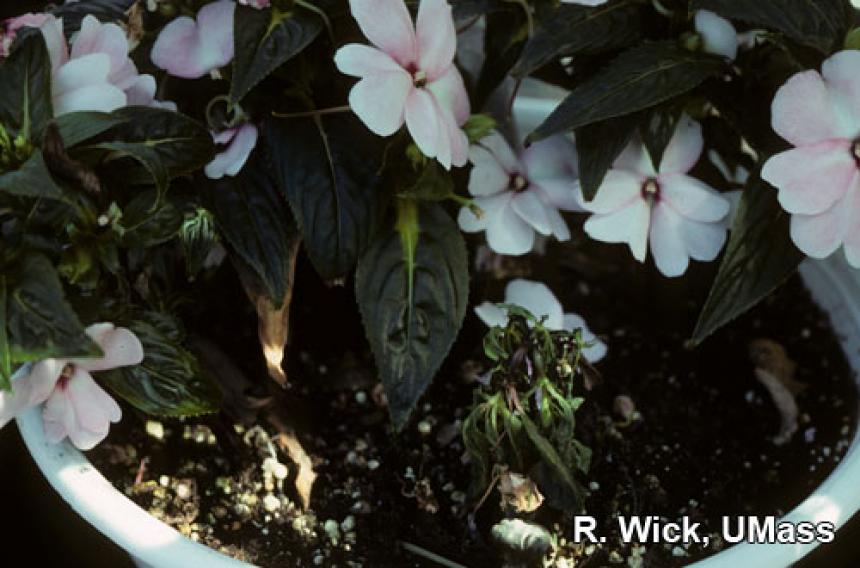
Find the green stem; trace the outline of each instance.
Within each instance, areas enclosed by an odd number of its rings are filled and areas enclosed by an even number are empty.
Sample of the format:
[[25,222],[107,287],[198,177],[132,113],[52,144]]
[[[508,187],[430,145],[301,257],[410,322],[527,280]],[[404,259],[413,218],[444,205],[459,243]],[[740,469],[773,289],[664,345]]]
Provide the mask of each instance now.
[[272,116],[279,118],[283,118],[287,119],[292,118],[301,118],[348,112],[352,109],[347,105],[345,106],[334,107],[323,109],[291,113],[284,113],[272,112]]

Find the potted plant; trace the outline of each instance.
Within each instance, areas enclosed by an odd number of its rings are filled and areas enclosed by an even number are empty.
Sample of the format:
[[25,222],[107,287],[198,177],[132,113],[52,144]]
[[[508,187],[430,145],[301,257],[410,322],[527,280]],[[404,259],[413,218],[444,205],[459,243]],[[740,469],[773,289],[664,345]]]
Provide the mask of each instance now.
[[849,480],[860,464],[854,450],[860,249],[860,45],[856,9],[846,0],[819,3],[729,0],[488,1],[312,0],[81,0],[13,15],[0,29],[0,426],[16,416],[29,450],[52,484],[80,514],[144,565],[403,565],[421,560],[449,566],[685,563],[787,565],[824,541],[860,506]]

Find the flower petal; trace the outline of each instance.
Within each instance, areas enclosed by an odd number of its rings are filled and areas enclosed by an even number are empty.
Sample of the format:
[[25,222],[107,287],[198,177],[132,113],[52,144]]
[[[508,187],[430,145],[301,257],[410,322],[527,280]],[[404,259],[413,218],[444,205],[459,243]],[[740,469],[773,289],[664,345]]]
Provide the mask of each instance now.
[[497,253],[518,256],[530,252],[535,243],[535,234],[533,228],[526,223],[507,203],[505,206],[499,208],[498,212],[490,217],[486,231],[487,242],[491,249]]
[[440,106],[450,111],[453,115],[456,121],[457,125],[462,125],[469,118],[471,110],[469,98],[463,80],[462,76],[459,71],[455,66],[451,65],[444,73],[433,81],[429,81],[426,87],[433,94]]
[[822,66],[822,74],[835,100],[843,129],[849,138],[860,137],[860,71],[860,51],[853,49],[838,52],[826,60]]
[[401,71],[373,74],[364,78],[355,85],[350,92],[349,99],[350,106],[355,113],[372,132],[380,136],[389,136],[395,133],[404,123],[404,112],[408,95],[413,89],[411,77],[405,72]]
[[62,388],[55,388],[47,400],[43,409],[43,420],[46,439],[49,443],[58,443],[68,436],[68,431],[77,428],[77,424],[73,408],[66,395],[66,389]]
[[389,55],[402,66],[406,66],[412,63],[416,63],[416,39],[411,16],[403,0],[349,0],[351,12],[365,36],[377,47]]
[[659,169],[659,174],[686,173],[694,167],[700,158],[704,145],[704,141],[700,124],[684,114],[677,125],[674,133],[663,154]]
[[118,422],[121,418],[121,409],[114,399],[104,391],[86,371],[79,368],[66,385],[68,399],[72,402],[76,414],[78,423],[84,428],[92,432],[107,433],[110,422]]
[[196,22],[188,17],[180,17],[173,20],[161,31],[153,46],[150,57],[153,63],[174,76],[191,79],[202,77],[213,70],[224,66],[232,60],[234,55],[233,22],[235,3],[229,0],[220,0],[204,6],[198,13]]
[[339,49],[335,54],[335,64],[342,73],[357,77],[363,77],[379,73],[402,71],[402,67],[387,54],[381,50],[362,44],[348,44]]
[[48,51],[52,68],[52,74],[56,73],[58,69],[68,61],[69,57],[69,52],[68,47],[63,30],[63,23],[62,18],[51,17],[40,26],[40,31],[45,41]]
[[614,169],[625,170],[635,173],[644,178],[655,177],[657,173],[650,155],[637,134],[614,162],[612,168]]
[[142,344],[133,332],[125,328],[117,328],[111,323],[100,323],[88,327],[86,332],[101,349],[104,355],[100,358],[78,359],[69,360],[75,365],[85,370],[93,372],[114,369],[120,367],[138,365],[143,361],[144,355]]
[[458,222],[461,230],[468,232],[477,232],[486,230],[488,226],[496,217],[500,215],[503,208],[507,207],[512,197],[511,193],[505,192],[494,195],[479,197],[474,200],[474,204],[480,209],[482,213],[480,218],[475,215],[469,208],[465,207],[461,208],[458,218]]
[[594,199],[588,203],[582,198],[582,205],[589,212],[603,214],[614,212],[626,207],[636,200],[641,200],[643,179],[640,174],[631,171],[610,169],[607,173]]
[[661,200],[682,216],[693,220],[705,222],[715,222],[724,219],[731,209],[731,203],[722,197],[717,191],[695,178],[682,174],[680,175],[661,176],[659,180],[661,196]]
[[844,247],[846,258],[850,265],[856,268],[860,268],[860,171],[856,176],[852,187],[849,191],[849,196],[843,206],[846,210],[846,232],[844,242]]
[[651,222],[650,206],[643,200],[637,199],[622,208],[606,214],[594,214],[584,223],[584,229],[589,236],[596,240],[609,243],[627,243],[634,257],[640,262],[644,262],[647,252],[649,226]]
[[777,92],[772,103],[772,125],[777,134],[795,146],[803,146],[817,143],[822,141],[845,137],[845,132],[834,110],[833,100],[820,74],[813,70],[794,74]]
[[18,376],[12,383],[12,391],[0,391],[0,429],[26,409],[41,403],[49,397],[66,364],[64,360],[48,359],[34,364],[28,373]]
[[474,308],[476,314],[488,327],[503,326],[507,325],[508,321],[508,317],[507,312],[496,304],[489,302],[484,302]]
[[668,277],[677,277],[682,275],[686,270],[689,264],[689,258],[684,241],[683,228],[683,218],[671,208],[659,203],[653,209],[650,231],[650,247],[656,266],[661,273]]
[[445,134],[447,138],[450,149],[450,159],[452,166],[461,167],[466,165],[468,161],[469,151],[469,141],[466,134],[457,123],[453,115],[447,110],[442,109],[443,120],[443,124],[446,130]]
[[727,226],[723,223],[705,223],[683,218],[681,226],[684,244],[690,257],[698,261],[709,262],[715,259],[722,249],[727,237]]
[[526,176],[530,181],[535,182],[545,179],[571,178],[576,179],[578,170],[576,148],[565,136],[559,135],[534,143],[523,152],[521,160],[524,166]]
[[775,155],[768,159],[762,168],[761,177],[779,190],[779,201],[783,208],[790,213],[798,213],[807,215],[820,213],[830,208],[835,202],[843,197],[850,186],[858,169],[857,165],[851,153],[851,143],[847,141],[832,140],[792,149]]
[[738,48],[738,34],[731,22],[711,11],[702,9],[697,11],[695,17],[695,29],[702,37],[705,51],[712,54],[721,55],[731,60],[736,59]]
[[595,363],[603,359],[608,350],[606,344],[598,338],[595,334],[591,332],[583,318],[577,314],[573,313],[564,314],[564,322],[563,329],[570,331],[581,328],[583,340],[592,345],[584,349],[583,353],[589,361]]
[[580,212],[584,210],[580,204],[579,195],[581,191],[581,187],[578,181],[572,178],[557,178],[553,179],[545,178],[538,180],[531,180],[530,188],[541,193],[549,204],[556,208],[565,211],[575,211]]
[[544,235],[549,235],[552,231],[546,205],[541,200],[537,193],[533,191],[528,190],[515,194],[511,201],[511,206],[515,212],[538,232]]
[[125,92],[127,99],[127,105],[149,106],[153,104],[157,87],[154,76],[145,74],[137,76],[132,84]]
[[436,158],[444,141],[440,139],[440,122],[442,118],[439,114],[432,95],[424,89],[412,89],[406,98],[405,113],[405,120],[409,132],[418,147],[424,155],[430,158]]
[[803,253],[813,258],[821,259],[826,258],[836,251],[845,240],[847,227],[849,222],[850,207],[845,207],[841,199],[825,212],[813,215],[806,215],[798,214],[792,215],[790,223],[790,234],[793,242]]
[[495,194],[506,190],[509,184],[510,174],[504,169],[495,155],[482,145],[478,144],[471,146],[469,150],[469,160],[473,165],[469,178],[468,189],[469,193],[474,196],[483,196]]
[[516,173],[523,173],[520,164],[507,140],[497,131],[493,130],[486,136],[479,141],[478,144],[473,146],[482,147],[492,154],[502,168],[507,174]]
[[93,111],[110,112],[126,105],[127,99],[123,91],[109,84],[100,84],[85,86],[66,92],[53,100],[54,115],[59,116],[67,113],[79,111]]
[[241,171],[250,155],[256,146],[258,137],[258,130],[256,126],[250,123],[245,123],[240,127],[225,151],[218,154],[204,169],[205,175],[211,179],[219,179],[225,176],[235,176]]
[[446,0],[421,0],[416,20],[416,31],[418,62],[419,69],[425,71],[429,80],[434,80],[450,68],[456,51],[457,38],[452,15],[452,9]]
[[544,283],[522,279],[514,279],[507,284],[505,294],[505,303],[516,305],[526,309],[538,318],[546,316],[545,326],[552,330],[562,330],[564,324],[563,315],[563,307],[551,290]]

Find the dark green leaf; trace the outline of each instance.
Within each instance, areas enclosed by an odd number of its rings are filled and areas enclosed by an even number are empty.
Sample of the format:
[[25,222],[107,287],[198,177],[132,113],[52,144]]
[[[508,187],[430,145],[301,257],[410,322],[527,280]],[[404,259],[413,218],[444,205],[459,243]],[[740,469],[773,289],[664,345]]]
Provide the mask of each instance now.
[[8,332],[12,362],[17,363],[53,358],[62,358],[100,355],[99,349],[86,335],[83,326],[67,301],[59,278],[54,267],[47,258],[39,254],[26,253],[8,266],[4,266],[2,271],[6,279],[7,292],[6,303],[6,325]]
[[511,72],[514,77],[522,78],[558,56],[597,53],[608,50],[622,48],[636,43],[642,35],[641,20],[641,2],[637,0],[623,0],[616,2],[612,2],[596,8],[563,4],[543,14],[532,36],[524,47],[521,57]]
[[51,64],[46,46],[41,34],[35,34],[21,42],[8,58],[0,64],[0,124],[4,125],[13,138],[18,135],[31,142],[37,143],[45,126],[53,115],[51,96]]
[[[582,490],[578,483],[574,478],[568,466],[550,442],[540,432],[538,427],[526,413],[519,413],[525,431],[529,439],[541,457],[542,462],[562,481],[566,489],[575,495],[582,495]],[[579,500],[580,505],[583,501]]]
[[68,36],[79,29],[82,21],[87,15],[92,15],[104,22],[114,22],[127,20],[126,13],[137,0],[80,0],[76,2],[67,2],[60,6],[55,7],[51,12],[57,17],[63,18],[64,30]]
[[275,70],[301,51],[315,39],[322,29],[321,16],[297,7],[293,12],[282,12],[275,8],[263,10],[237,5],[234,18],[235,24],[235,54],[230,97],[233,102],[238,102],[255,86]]
[[683,108],[677,104],[669,104],[666,108],[662,108],[654,112],[649,119],[643,122],[640,127],[641,138],[648,152],[655,170],[659,171],[659,167],[665,150],[674,134],[678,123],[682,115]]
[[181,213],[169,200],[159,200],[157,192],[149,191],[136,196],[124,209],[120,224],[122,228],[121,245],[127,247],[152,247],[165,242],[177,235],[184,219]]
[[221,391],[215,382],[203,372],[197,360],[179,341],[181,336],[170,318],[161,314],[146,314],[142,318],[122,323],[137,335],[143,346],[145,357],[140,365],[122,368],[99,374],[98,378],[113,392],[143,412],[153,415],[171,417],[194,416],[218,411],[221,399]]
[[0,191],[14,195],[24,197],[44,198],[62,201],[66,199],[62,188],[57,185],[46,165],[41,150],[35,150],[28,160],[17,170],[0,175]]
[[486,30],[484,40],[484,51],[486,55],[477,83],[476,108],[482,108],[490,96],[506,77],[520,56],[528,36],[528,24],[523,11],[520,7],[516,6],[507,10],[490,13],[486,15]]
[[279,191],[265,153],[265,144],[259,144],[242,170],[236,177],[227,177],[209,182],[204,196],[207,207],[212,213],[221,232],[230,246],[261,281],[268,297],[279,306],[287,291],[289,277],[285,260],[291,257],[290,244],[292,238],[294,221],[288,205]]
[[126,163],[122,172],[122,180],[129,184],[141,184],[154,183],[162,193],[170,179],[198,170],[214,157],[214,144],[208,130],[198,122],[184,115],[167,110],[147,107],[124,107],[110,114],[121,123],[106,131],[98,138],[82,150],[87,156],[95,152],[103,161],[127,156],[140,164],[141,169],[129,168]]
[[692,340],[698,344],[715,331],[752,307],[786,280],[795,270],[805,256],[791,242],[789,232],[789,217],[782,209],[777,200],[777,191],[759,179],[753,177],[743,193],[738,212],[732,228],[726,252],[714,284],[697,323]]
[[124,123],[126,119],[108,113],[89,111],[80,111],[61,115],[55,119],[57,125],[64,144],[68,148],[99,135],[112,128]]
[[376,227],[381,197],[380,179],[377,173],[380,168],[382,150],[376,139],[368,136],[363,126],[355,117],[343,115],[284,120],[274,119],[266,122],[264,129],[279,186],[289,202],[303,233],[305,246],[316,269],[324,279],[337,278],[352,270],[371,238]]
[[627,115],[654,106],[693,89],[725,65],[721,58],[707,54],[687,51],[670,41],[644,44],[626,51],[602,70],[574,89],[570,94],[528,138],[532,142],[572,129],[576,129],[611,118]]
[[0,390],[8,390],[11,388],[12,366],[13,363],[12,358],[11,347],[6,323],[7,319],[6,313],[7,299],[8,294],[7,287],[7,277],[0,273]]
[[468,269],[466,247],[456,224],[439,204],[402,200],[398,205],[397,225],[377,236],[359,262],[356,280],[356,295],[362,313],[365,328],[385,389],[393,422],[398,429],[404,426],[413,408],[447,355],[462,323],[468,300]]
[[421,175],[413,186],[403,191],[403,195],[407,196],[413,199],[428,201],[442,201],[451,197],[454,193],[454,183],[449,172],[444,170],[438,162],[432,161],[427,164]]
[[780,32],[803,44],[814,48],[825,54],[840,46],[844,36],[852,23],[853,12],[847,0],[693,0],[693,9],[706,9],[711,10],[727,18],[737,19],[756,25],[761,25]]
[[505,8],[504,0],[451,0],[450,3],[454,19],[457,22],[468,21],[488,13],[498,11]]
[[599,188],[612,164],[628,144],[632,138],[639,123],[639,114],[614,118],[582,127],[576,130],[577,149],[581,187],[586,201],[591,201],[597,193]]

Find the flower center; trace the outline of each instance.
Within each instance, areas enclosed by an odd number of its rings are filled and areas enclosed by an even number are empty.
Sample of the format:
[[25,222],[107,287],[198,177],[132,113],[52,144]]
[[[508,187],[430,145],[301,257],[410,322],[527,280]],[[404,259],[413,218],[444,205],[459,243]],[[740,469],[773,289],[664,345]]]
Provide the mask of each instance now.
[[652,178],[648,178],[643,185],[641,191],[642,197],[648,201],[659,200],[660,194],[660,187],[656,179]]
[[514,173],[510,175],[509,180],[508,189],[514,192],[519,193],[523,191],[528,188],[529,184],[528,180],[525,177],[518,173]]
[[856,162],[857,162],[858,166],[860,166],[860,139],[854,141],[852,152]]
[[70,363],[64,366],[57,383],[57,386],[62,389],[66,388],[69,381],[72,377],[74,373],[74,368]]
[[416,88],[423,88],[427,83],[427,76],[425,71],[420,70],[416,70],[413,74],[413,83]]

